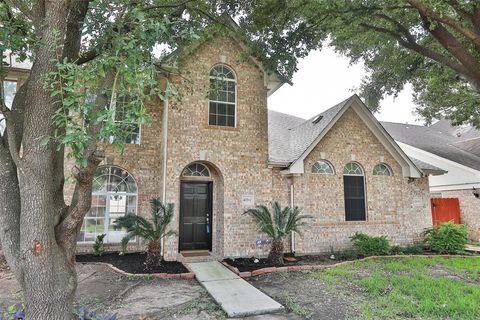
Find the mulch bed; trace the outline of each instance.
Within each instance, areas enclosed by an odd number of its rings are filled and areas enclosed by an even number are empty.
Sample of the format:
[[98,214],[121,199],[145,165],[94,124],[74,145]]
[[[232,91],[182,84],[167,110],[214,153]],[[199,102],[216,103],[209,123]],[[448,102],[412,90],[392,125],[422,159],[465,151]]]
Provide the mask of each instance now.
[[[333,260],[328,257],[330,256],[322,255],[313,255],[309,256],[299,256],[295,257],[296,261],[287,261],[286,259],[284,265],[277,265],[269,263],[265,257],[260,259],[252,257],[250,258],[224,259],[226,260],[222,260],[231,266],[237,268],[241,272],[255,271],[256,270],[265,268],[278,267],[298,266],[307,265],[330,265],[346,260]],[[288,260],[289,256],[284,255]]]
[[181,262],[173,261],[164,261],[159,265],[155,266],[150,269],[147,269],[145,263],[146,257],[146,253],[127,253],[123,255],[119,255],[116,251],[112,253],[105,253],[101,256],[97,256],[92,254],[78,254],[76,257],[76,261],[81,263],[86,262],[95,262],[108,263],[121,270],[133,274],[151,274],[158,273],[177,274],[190,273]]

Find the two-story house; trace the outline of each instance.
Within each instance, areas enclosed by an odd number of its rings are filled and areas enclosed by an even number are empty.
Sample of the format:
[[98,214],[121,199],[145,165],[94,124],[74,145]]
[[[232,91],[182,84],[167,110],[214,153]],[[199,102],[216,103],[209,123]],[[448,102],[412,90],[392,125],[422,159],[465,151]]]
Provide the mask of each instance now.
[[265,255],[268,250],[265,236],[257,231],[254,221],[243,213],[246,208],[278,201],[284,206],[298,206],[303,213],[311,216],[301,236],[292,236],[286,248],[302,255],[347,247],[354,232],[386,236],[395,244],[409,244],[419,240],[424,229],[432,224],[429,201],[428,175],[439,172],[435,168],[407,156],[356,95],[308,120],[267,110],[267,97],[284,84],[279,76],[267,70],[254,58],[244,59],[244,44],[231,36],[222,36],[198,43],[186,53],[178,55],[178,71],[185,76],[174,76],[170,79],[179,95],[148,106],[152,119],[151,124],[141,126],[129,140],[123,155],[116,154],[108,143],[102,144],[106,156],[95,177],[91,211],[86,216],[78,239],[79,247],[89,248],[98,234],[107,233],[106,243],[118,244],[124,232],[113,227],[116,217],[127,214],[149,215],[149,200],[155,196],[175,205],[175,217],[170,226],[178,235],[165,238],[164,253],[166,260],[182,259],[182,251],[208,251],[213,258]]

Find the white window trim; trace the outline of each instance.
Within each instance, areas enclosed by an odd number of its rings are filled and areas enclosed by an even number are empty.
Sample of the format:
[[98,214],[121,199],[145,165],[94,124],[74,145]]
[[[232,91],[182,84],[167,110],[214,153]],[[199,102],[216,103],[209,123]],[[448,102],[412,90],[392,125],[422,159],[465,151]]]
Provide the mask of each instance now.
[[[321,159],[317,161],[312,165],[311,173],[315,175],[335,175],[336,173],[335,169],[331,162],[325,159]],[[313,172],[314,165],[320,162],[323,162],[327,164],[332,170],[332,173],[318,172]]]
[[[211,76],[211,73],[214,68],[218,66],[223,66],[228,68],[233,74],[235,78],[236,79],[228,79],[230,78],[220,79],[222,80],[235,83],[235,101],[234,103],[222,101],[208,99],[208,108],[207,106],[208,116],[207,121],[208,125],[213,127],[228,128],[237,128],[237,109],[238,95],[237,91],[238,83],[237,79],[238,79],[237,75],[233,68],[232,68],[226,64],[221,63],[217,64],[216,64],[210,69],[209,74],[209,80],[213,79],[216,80],[221,78],[217,77]],[[210,124],[210,118],[209,120],[210,112],[210,102],[221,103],[225,104],[234,105],[235,114],[234,115],[234,125],[233,127],[227,126],[223,126],[212,124]],[[209,91],[210,89],[210,81],[209,83]]]

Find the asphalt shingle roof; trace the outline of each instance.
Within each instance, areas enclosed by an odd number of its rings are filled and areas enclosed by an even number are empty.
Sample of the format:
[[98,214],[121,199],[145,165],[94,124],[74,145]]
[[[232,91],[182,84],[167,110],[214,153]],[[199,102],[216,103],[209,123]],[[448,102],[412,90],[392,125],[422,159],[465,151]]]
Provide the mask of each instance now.
[[395,140],[423,150],[474,169],[480,170],[480,132],[472,127],[457,127],[451,126],[450,122],[446,120],[442,120],[429,127],[416,125],[405,124],[386,122],[381,122],[382,125]]
[[269,161],[273,163],[290,163],[298,159],[302,154],[315,140],[345,105],[349,98],[317,115],[312,118],[307,120],[278,112],[269,110],[268,130],[269,142]]

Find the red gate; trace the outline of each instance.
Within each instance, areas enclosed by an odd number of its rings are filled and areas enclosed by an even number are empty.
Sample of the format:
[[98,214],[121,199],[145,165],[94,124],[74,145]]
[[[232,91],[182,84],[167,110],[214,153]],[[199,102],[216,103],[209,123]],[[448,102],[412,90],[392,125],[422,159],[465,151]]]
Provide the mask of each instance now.
[[431,198],[432,218],[434,227],[449,221],[453,221],[456,224],[460,224],[460,215],[459,198]]

